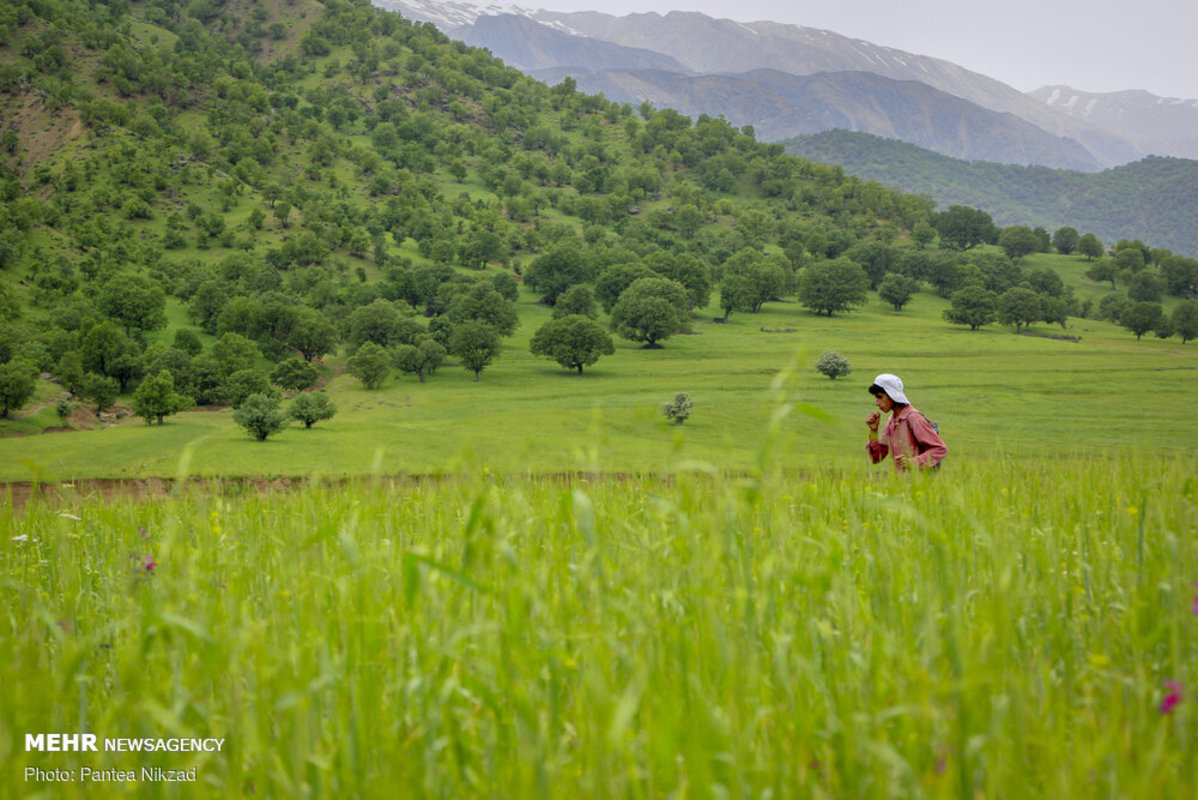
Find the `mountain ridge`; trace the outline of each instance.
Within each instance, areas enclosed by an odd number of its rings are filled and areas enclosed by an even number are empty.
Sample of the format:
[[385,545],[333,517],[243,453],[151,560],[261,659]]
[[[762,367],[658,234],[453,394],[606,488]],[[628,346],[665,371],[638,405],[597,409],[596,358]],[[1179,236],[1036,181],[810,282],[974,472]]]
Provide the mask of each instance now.
[[1198,100],[1158,96],[1148,91],[1137,89],[1104,93],[1086,92],[1063,85],[1048,85],[1027,94],[1049,107],[1076,118],[1083,119],[1119,134],[1147,153],[1193,159],[1198,159]]
[[858,132],[830,131],[784,141],[788,153],[842,166],[848,172],[889,187],[934,197],[941,207],[965,205],[987,210],[1000,226],[1037,225],[1051,229],[1065,225],[1093,232],[1108,245],[1119,239],[1142,239],[1189,256],[1198,256],[1198,223],[1191,210],[1198,206],[1198,161],[1157,155],[1097,173],[957,160],[908,143]]
[[533,71],[532,76],[552,83],[571,75],[584,92],[599,93],[619,102],[637,103],[643,99],[693,117],[703,114],[721,116],[738,126],[751,126],[763,140],[775,141],[831,129],[857,130],[907,141],[950,156],[973,160],[985,155],[987,160],[1016,164],[1037,164],[1095,172],[1101,167],[1085,149],[1071,140],[1055,137],[1012,114],[987,110],[918,82],[893,80],[876,74],[850,71],[797,76],[775,70],[762,69],[734,75],[690,75],[654,70],[600,70],[585,72],[559,68]]
[[[648,49],[616,44],[555,29],[539,34],[532,26],[544,26],[531,18],[508,14],[481,17],[474,25],[461,28],[456,32],[464,43],[489,50],[510,65],[532,75],[545,68],[560,68],[564,65],[577,70],[586,65],[590,69],[657,69],[687,72],[686,67],[670,56]],[[515,52],[506,43],[521,38],[529,44]]]
[[[546,26],[543,32],[589,38],[639,50],[651,50],[674,59],[693,74],[737,74],[759,69],[774,69],[798,75],[821,72],[868,71],[896,80],[914,80],[997,113],[1012,113],[1054,137],[1072,139],[1092,155],[1095,170],[1136,160],[1143,155],[1130,141],[1078,118],[1070,117],[999,81],[942,59],[913,54],[820,29],[767,21],[746,23],[714,18],[697,12],[639,13],[619,17],[597,11],[573,12],[494,8],[501,13],[519,13]],[[481,7],[459,2],[432,9],[425,0],[378,0],[387,7],[442,26],[447,34],[459,38],[471,37],[470,28],[487,16]],[[510,64],[530,63],[529,50],[537,50],[532,29],[524,29],[525,39],[490,40],[487,47]],[[582,63],[575,53],[569,59],[552,65],[541,60],[539,70],[562,68],[594,72],[598,66]],[[1078,166],[1074,154],[1060,154],[1048,163]],[[755,128],[770,128],[766,120],[754,120]],[[973,158],[992,158],[989,152],[970,153]],[[461,10],[469,5],[473,10],[465,16]],[[720,113],[707,108],[702,113]]]

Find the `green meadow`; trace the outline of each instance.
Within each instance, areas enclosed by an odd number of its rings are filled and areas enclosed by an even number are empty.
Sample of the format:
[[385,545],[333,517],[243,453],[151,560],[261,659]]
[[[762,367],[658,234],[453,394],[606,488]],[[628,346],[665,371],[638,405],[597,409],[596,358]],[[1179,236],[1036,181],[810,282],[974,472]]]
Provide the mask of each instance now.
[[[1109,453],[1126,447],[1151,453],[1186,452],[1195,444],[1187,423],[1198,366],[1198,347],[1147,337],[1139,340],[1109,322],[1072,318],[1068,332],[1055,325],[1032,326],[1032,337],[995,325],[976,331],[950,326],[940,318],[947,302],[925,290],[898,314],[873,295],[868,306],[850,313],[819,317],[793,302],[768,303],[760,314],[733,313],[725,325],[714,306],[693,313],[690,334],[673,336],[655,351],[618,339],[616,351],[579,375],[528,353],[528,339],[551,315],[526,291],[520,298],[521,327],[478,380],[451,360],[424,383],[395,371],[383,389],[368,391],[330,358],[328,391],[339,409],[335,417],[306,431],[298,424],[260,444],[233,424],[231,409],[193,410],[168,417],[162,427],[131,418],[112,428],[0,438],[0,481],[56,481],[90,478],[174,477],[181,468],[195,476],[333,477],[372,474],[438,474],[485,468],[511,473],[598,471],[663,473],[679,461],[700,461],[720,470],[743,471],[755,463],[756,451],[781,395],[797,409],[776,434],[788,464],[797,468],[841,466],[863,457],[864,417],[873,407],[865,388],[878,372],[895,372],[905,379],[913,403],[939,424],[955,461],[1002,453],[1022,457]],[[697,405],[684,426],[667,425],[658,407],[682,390],[691,394]],[[814,371],[815,360],[824,350],[836,350],[851,361],[853,374],[833,381]],[[1070,275],[1071,259],[1040,256],[1076,284],[1080,294],[1107,291]],[[52,405],[37,409],[24,412],[56,425]],[[39,430],[19,415],[11,429]],[[1081,341],[1047,338],[1067,334]]]

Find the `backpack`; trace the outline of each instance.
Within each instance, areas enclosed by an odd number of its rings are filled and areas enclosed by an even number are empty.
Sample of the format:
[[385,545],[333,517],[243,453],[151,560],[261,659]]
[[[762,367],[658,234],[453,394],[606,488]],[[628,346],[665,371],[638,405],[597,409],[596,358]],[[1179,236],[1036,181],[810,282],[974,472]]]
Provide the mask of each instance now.
[[[906,429],[917,452],[921,456],[929,447],[917,441],[908,423]],[[921,412],[912,408],[912,413],[917,414],[922,417],[932,428],[935,433],[939,436],[939,428],[938,423],[929,419]]]

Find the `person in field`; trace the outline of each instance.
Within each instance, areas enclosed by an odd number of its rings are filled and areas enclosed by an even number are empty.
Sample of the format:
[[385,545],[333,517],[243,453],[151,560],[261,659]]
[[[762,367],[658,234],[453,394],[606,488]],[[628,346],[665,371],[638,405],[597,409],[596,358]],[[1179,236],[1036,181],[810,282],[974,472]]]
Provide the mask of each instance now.
[[[948,450],[932,423],[911,405],[905,393],[902,380],[895,375],[883,373],[877,376],[868,391],[875,396],[877,410],[869,414],[866,421],[869,431],[868,452],[874,464],[878,463],[890,455],[896,470],[923,469],[937,468]],[[882,413],[892,414],[879,434]]]

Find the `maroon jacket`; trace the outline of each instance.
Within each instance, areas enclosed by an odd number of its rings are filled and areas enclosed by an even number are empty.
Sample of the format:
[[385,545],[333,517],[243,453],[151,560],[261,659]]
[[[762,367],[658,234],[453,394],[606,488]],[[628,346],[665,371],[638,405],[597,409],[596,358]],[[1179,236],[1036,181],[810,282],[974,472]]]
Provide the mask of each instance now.
[[879,441],[870,441],[866,447],[874,464],[884,460],[888,454],[913,456],[921,469],[937,466],[949,451],[930,422],[909,404],[891,415],[884,428],[879,434]]

